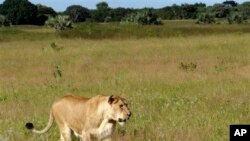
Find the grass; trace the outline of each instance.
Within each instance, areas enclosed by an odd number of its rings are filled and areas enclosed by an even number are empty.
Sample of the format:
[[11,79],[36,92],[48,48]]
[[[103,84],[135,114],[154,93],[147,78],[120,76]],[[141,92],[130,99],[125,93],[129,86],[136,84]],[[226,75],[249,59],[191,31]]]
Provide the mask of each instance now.
[[175,21],[172,20],[168,21],[164,21],[164,26],[152,26],[154,25],[147,26],[143,26],[131,24],[127,24],[113,23],[110,24],[86,23],[75,24],[73,30],[68,30],[61,32],[56,32],[52,29],[44,27],[34,26],[17,26],[10,28],[0,28],[0,41],[23,40],[30,40],[32,41],[37,40],[56,39],[59,37],[65,39],[89,39],[93,40],[106,39],[121,39],[119,40],[128,39],[134,39],[157,38],[184,37],[191,36],[200,36],[213,35],[234,33],[241,34],[246,33],[250,33],[249,23],[244,24],[240,25],[231,25],[223,23],[221,24],[208,25],[204,25],[194,24],[194,21],[190,20]]
[[[24,27],[16,27],[9,29],[0,29],[0,109],[0,137],[10,140],[31,141],[59,140],[58,130],[55,125],[49,132],[43,135],[36,135],[29,132],[24,128],[25,122],[32,121],[39,128],[43,128],[47,122],[50,106],[57,97],[70,93],[85,96],[93,96],[97,94],[109,94],[122,95],[128,99],[133,115],[130,121],[123,127],[118,126],[114,136],[114,140],[121,141],[202,141],[222,141],[229,140],[229,124],[242,124],[250,122],[250,106],[249,101],[250,81],[250,52],[249,33],[241,30],[249,27],[234,24],[231,28],[221,25],[208,25],[201,27],[187,22],[173,21],[177,23],[167,23],[162,27],[156,27],[163,30],[184,29],[189,30],[189,23],[193,33],[208,28],[209,33],[196,34],[185,32],[186,36],[165,36],[160,38],[156,36],[140,38],[135,37],[103,38],[102,37],[85,39],[81,36],[63,37],[46,28],[38,27],[31,29]],[[61,49],[56,51],[51,44]],[[146,29],[155,27],[141,27]],[[180,66],[189,66],[186,69]],[[100,25],[108,28],[110,26]],[[123,30],[121,26],[115,25]],[[217,28],[222,31],[218,33]],[[8,36],[3,35],[8,32]]]
[[66,38],[74,38],[78,37],[92,39],[109,39],[113,38],[118,39],[125,39],[123,38],[131,39],[138,38],[136,39],[144,38],[159,37],[157,38],[172,37],[181,37],[202,35],[221,34],[236,32],[241,33],[249,33],[250,31],[249,24],[245,24],[240,26],[236,25],[221,24],[210,26],[212,25],[202,25],[194,24],[194,21],[187,20],[185,21],[165,21],[163,26],[145,26],[122,24],[117,23],[113,24],[89,24],[84,23],[75,25],[75,30],[72,30],[60,33],[60,36]]

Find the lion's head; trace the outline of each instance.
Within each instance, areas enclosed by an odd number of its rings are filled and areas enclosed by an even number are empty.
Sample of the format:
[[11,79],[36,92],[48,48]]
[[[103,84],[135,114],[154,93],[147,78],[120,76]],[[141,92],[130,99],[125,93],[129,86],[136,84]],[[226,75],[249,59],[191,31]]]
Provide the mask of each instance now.
[[109,103],[111,108],[110,111],[110,118],[118,122],[120,125],[124,125],[126,121],[130,118],[131,114],[130,109],[129,111],[128,105],[125,101],[125,99],[118,96],[110,96],[108,102]]

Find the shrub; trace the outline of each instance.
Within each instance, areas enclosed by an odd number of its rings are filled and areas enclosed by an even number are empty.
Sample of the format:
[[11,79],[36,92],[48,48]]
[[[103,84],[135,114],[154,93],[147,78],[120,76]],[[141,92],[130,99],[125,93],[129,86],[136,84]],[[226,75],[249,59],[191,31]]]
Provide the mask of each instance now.
[[229,24],[235,24],[233,23],[240,24],[246,22],[247,22],[247,16],[246,16],[242,13],[235,12],[235,13],[230,14],[228,18],[227,19]]
[[33,4],[31,3],[27,0],[5,0],[1,6],[0,13],[6,16],[6,18],[10,20],[12,24],[34,24],[36,21],[37,11],[37,7]]
[[90,18],[90,13],[89,9],[86,8],[79,5],[74,5],[70,6],[66,9],[65,14],[69,15],[70,20],[72,20],[72,22],[82,22],[86,21],[87,18]]
[[213,14],[207,13],[203,13],[199,15],[197,20],[196,23],[197,24],[210,24],[215,23],[215,16]]
[[161,18],[159,18],[156,14],[151,11],[153,10],[148,9],[135,13],[129,14],[124,20],[124,22],[133,23],[140,25],[159,25],[163,24]]
[[47,19],[48,21],[49,16],[53,16],[54,17],[58,14],[52,9],[54,8],[49,7],[39,4],[35,6],[37,6],[38,13],[37,11],[37,17],[36,24],[39,25],[44,25],[46,21]]
[[106,16],[108,17],[105,17],[104,21],[105,23],[110,22],[112,21],[112,17],[110,16]]
[[72,21],[68,19],[70,18],[67,16],[59,15],[54,18],[55,17],[49,17],[49,18],[46,22],[45,24],[50,27],[52,27],[56,29],[57,31],[61,31],[67,29],[71,29],[72,27]]
[[93,10],[92,13],[92,17],[94,21],[99,22],[105,22],[105,19],[108,17],[110,17],[110,13],[111,9],[108,5],[108,3],[103,1],[104,2],[97,3],[96,6],[96,10]]
[[11,24],[11,23],[5,16],[1,15],[0,16],[0,27],[4,27],[12,25]]

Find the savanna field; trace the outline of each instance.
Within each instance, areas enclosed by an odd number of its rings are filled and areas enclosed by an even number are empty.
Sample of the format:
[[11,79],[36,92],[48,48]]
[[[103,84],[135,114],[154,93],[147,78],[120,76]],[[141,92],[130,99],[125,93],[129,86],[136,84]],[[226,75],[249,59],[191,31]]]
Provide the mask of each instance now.
[[121,95],[129,101],[129,106],[133,114],[125,126],[117,126],[113,139],[118,141],[229,141],[229,124],[250,124],[250,24],[234,25],[223,24],[205,25],[197,25],[192,21],[166,21],[163,26],[152,26],[120,25],[116,23],[106,24],[79,24],[71,31],[56,32],[50,28],[34,26],[16,26],[9,28],[0,28],[0,141],[59,141],[59,132],[55,123],[48,133],[41,135],[33,134],[25,128],[25,122],[33,122],[36,127],[40,129],[44,128],[48,120],[50,106],[55,99],[68,93],[90,97],[98,94]]

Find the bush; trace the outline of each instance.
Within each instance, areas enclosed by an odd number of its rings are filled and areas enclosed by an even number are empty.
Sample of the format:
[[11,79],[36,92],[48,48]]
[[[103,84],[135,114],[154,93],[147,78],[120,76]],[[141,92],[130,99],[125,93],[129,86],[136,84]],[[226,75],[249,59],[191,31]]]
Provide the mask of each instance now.
[[57,14],[53,9],[54,8],[49,7],[39,4],[35,6],[37,6],[38,13],[37,11],[37,17],[36,24],[39,25],[44,25],[46,21],[51,16],[55,17]]
[[153,10],[146,9],[148,10],[144,10],[136,13],[129,14],[124,20],[124,22],[133,23],[140,25],[161,25],[163,24],[161,18],[159,18],[156,14],[151,11]]
[[111,16],[107,16],[106,18],[105,16],[104,22],[107,23],[112,21],[112,17]]
[[228,18],[227,19],[229,24],[236,24],[234,23],[239,24],[247,22],[247,16],[242,13],[235,12],[235,13],[230,14]]
[[1,6],[0,13],[6,16],[6,18],[10,20],[12,24],[34,24],[36,21],[37,11],[37,7],[33,4],[31,3],[27,0],[5,0]]
[[4,27],[12,25],[11,24],[11,23],[5,16],[1,15],[0,16],[0,27]]
[[90,18],[90,13],[89,9],[86,8],[79,5],[73,5],[71,6],[70,6],[66,9],[65,14],[69,15],[70,20],[73,22],[82,22],[86,21],[87,18]]
[[69,18],[68,16],[60,15],[56,16],[55,18],[53,17],[49,17],[49,18],[46,22],[45,24],[50,27],[52,27],[56,29],[57,31],[61,31],[67,29],[71,29],[72,27],[72,22]]
[[104,2],[97,3],[96,6],[96,10],[93,10],[92,13],[92,17],[95,22],[108,22],[104,20],[107,20],[107,16],[108,18],[108,20],[112,20],[113,19],[109,19],[110,15],[111,17],[110,13],[111,9],[108,5],[108,3],[103,1]]
[[215,16],[213,14],[207,13],[203,13],[199,15],[197,20],[196,23],[197,24],[210,24],[215,23]]

